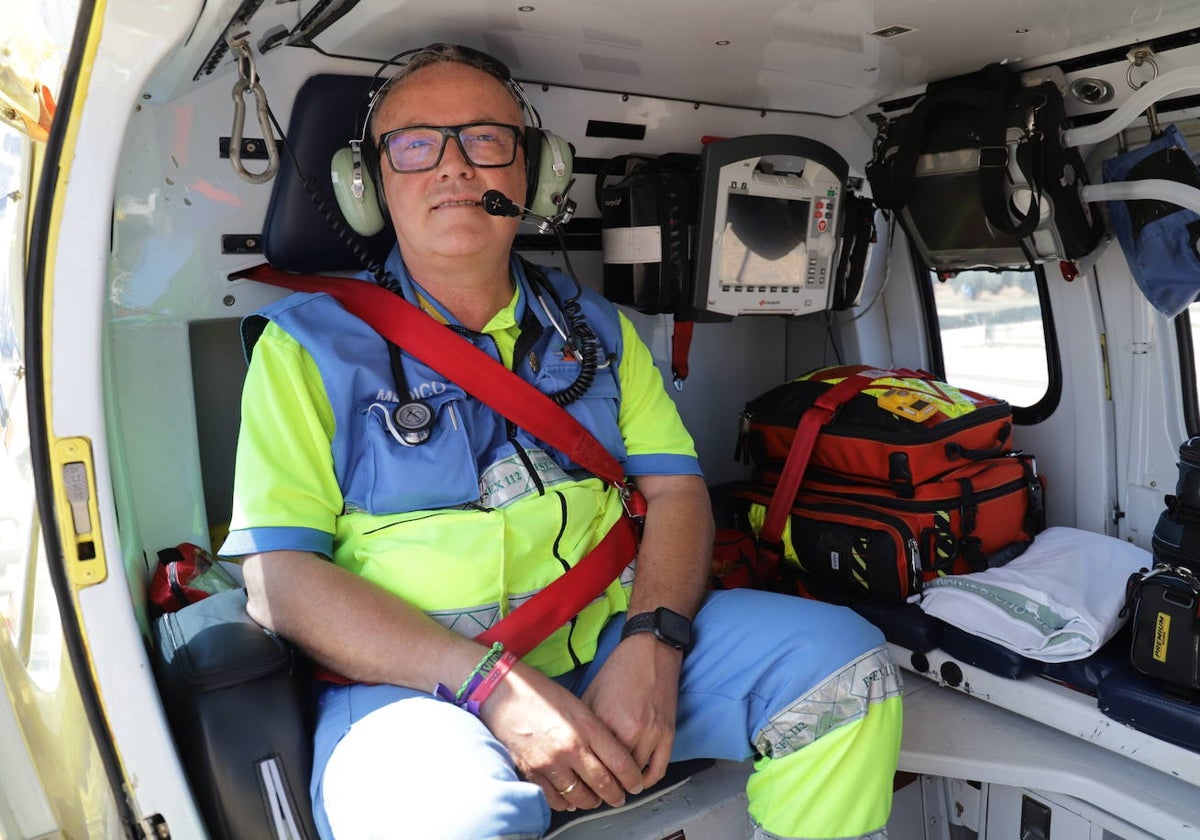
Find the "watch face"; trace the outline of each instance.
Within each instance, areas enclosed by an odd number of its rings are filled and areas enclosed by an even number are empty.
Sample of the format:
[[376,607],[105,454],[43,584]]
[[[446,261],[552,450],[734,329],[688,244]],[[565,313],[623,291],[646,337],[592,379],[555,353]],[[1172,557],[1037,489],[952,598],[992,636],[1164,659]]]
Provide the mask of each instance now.
[[691,641],[691,621],[678,614],[665,608],[659,608],[656,612],[657,621],[659,633],[663,639],[684,650],[690,649]]

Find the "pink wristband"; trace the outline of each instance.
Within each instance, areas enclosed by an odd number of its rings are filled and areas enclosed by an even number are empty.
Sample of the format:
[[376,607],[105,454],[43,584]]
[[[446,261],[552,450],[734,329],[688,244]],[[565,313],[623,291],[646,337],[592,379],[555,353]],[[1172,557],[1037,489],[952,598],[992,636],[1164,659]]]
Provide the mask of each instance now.
[[485,678],[465,699],[463,706],[471,713],[478,716],[480,707],[519,659],[513,653],[505,651],[488,673]]

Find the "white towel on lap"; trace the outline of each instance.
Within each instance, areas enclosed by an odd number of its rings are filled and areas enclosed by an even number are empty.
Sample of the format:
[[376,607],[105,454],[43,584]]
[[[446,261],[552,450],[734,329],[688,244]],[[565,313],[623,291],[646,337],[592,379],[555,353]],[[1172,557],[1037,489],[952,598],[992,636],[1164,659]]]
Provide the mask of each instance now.
[[1150,552],[1116,538],[1068,527],[1052,527],[1041,533],[1024,553],[1004,566],[970,574],[946,576],[925,584],[919,604],[926,613],[1027,657],[1052,663],[1087,658],[1117,632],[1124,620],[1119,614],[1125,600],[1125,584],[1130,574],[1153,564]]

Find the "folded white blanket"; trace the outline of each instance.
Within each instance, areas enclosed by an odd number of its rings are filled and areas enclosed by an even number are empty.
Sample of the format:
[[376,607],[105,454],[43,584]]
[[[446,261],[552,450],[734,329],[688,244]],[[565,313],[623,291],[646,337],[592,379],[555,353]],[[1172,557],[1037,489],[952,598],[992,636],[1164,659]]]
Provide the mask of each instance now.
[[1090,656],[1119,630],[1124,620],[1119,614],[1125,600],[1125,584],[1130,574],[1153,564],[1150,552],[1124,541],[1092,532],[1066,527],[1052,527],[1039,534],[1027,551],[1004,566],[970,574],[946,576],[925,584],[919,603],[924,612],[1027,657],[1048,662],[1072,661]]

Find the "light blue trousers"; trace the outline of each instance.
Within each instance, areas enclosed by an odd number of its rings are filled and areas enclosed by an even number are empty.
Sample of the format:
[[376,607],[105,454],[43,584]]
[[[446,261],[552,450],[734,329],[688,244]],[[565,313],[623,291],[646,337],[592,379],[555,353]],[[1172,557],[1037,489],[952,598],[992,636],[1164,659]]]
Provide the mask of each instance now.
[[[312,786],[315,821],[323,838],[437,838],[469,840],[539,838],[550,824],[550,809],[539,787],[518,778],[506,749],[477,718],[424,692],[387,685],[326,686],[319,696]],[[884,642],[881,632],[848,609],[799,598],[748,589],[710,593],[694,621],[694,649],[684,658],[672,761],[703,757],[744,761],[754,753],[772,719]],[[618,615],[605,626],[595,660],[556,680],[580,696],[618,642],[624,615]]]

